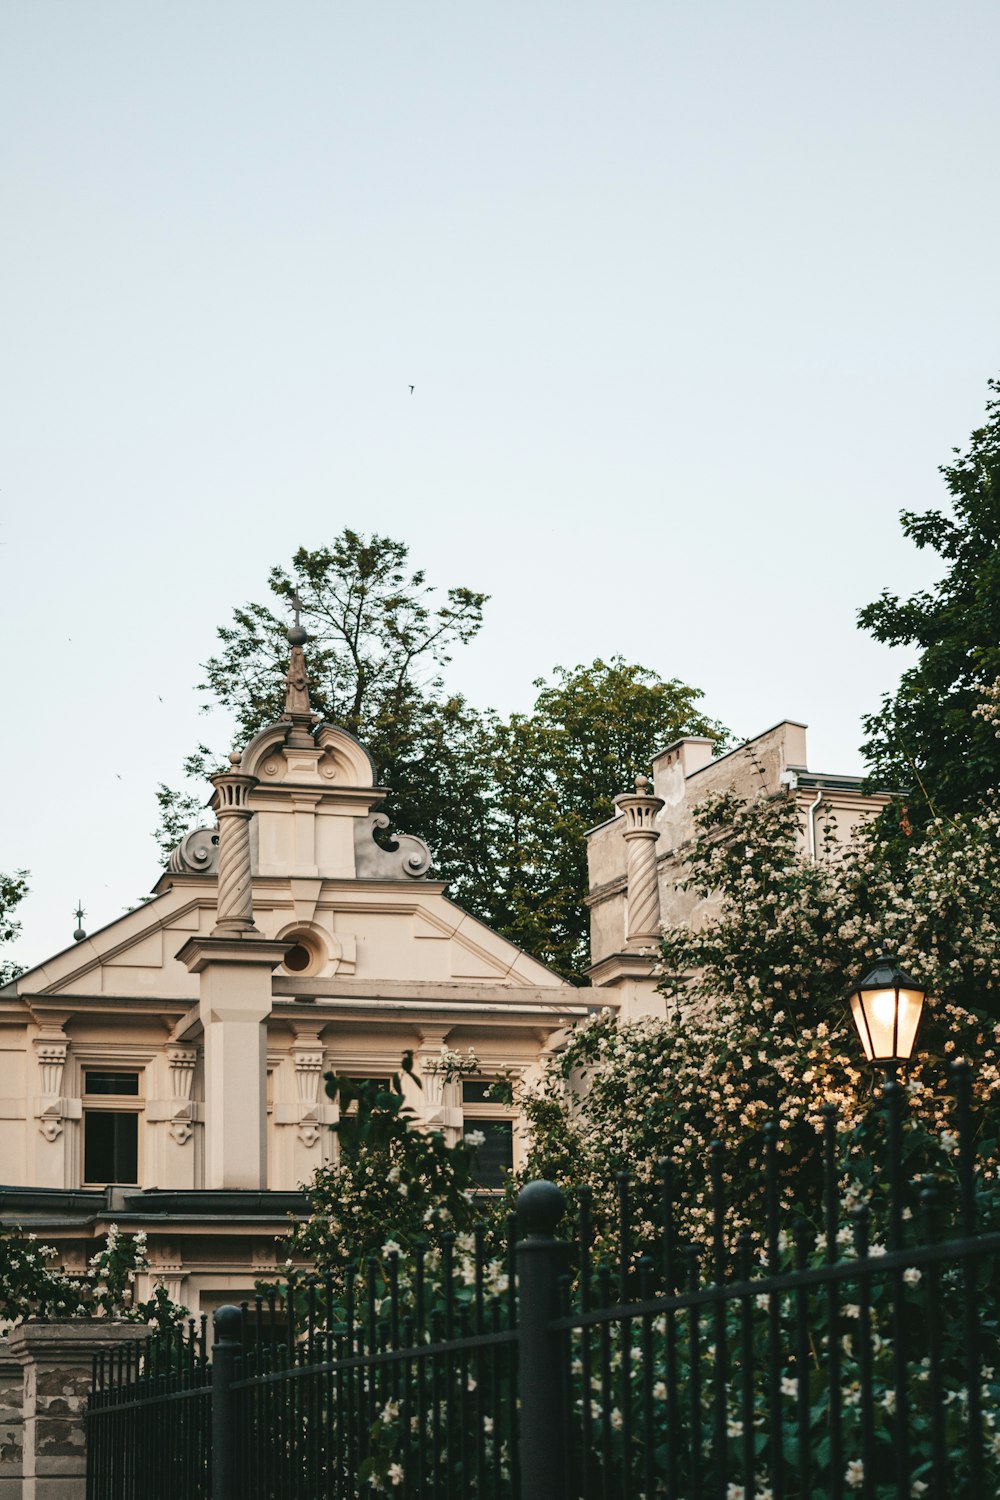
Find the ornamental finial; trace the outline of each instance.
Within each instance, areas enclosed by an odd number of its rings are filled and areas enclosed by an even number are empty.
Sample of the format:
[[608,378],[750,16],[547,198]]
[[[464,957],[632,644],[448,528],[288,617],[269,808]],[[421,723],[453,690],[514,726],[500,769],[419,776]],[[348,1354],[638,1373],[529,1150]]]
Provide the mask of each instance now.
[[309,681],[303,647],[309,636],[301,622],[302,601],[296,592],[290,597],[294,612],[294,624],[287,629],[287,637],[292,647],[289,668],[286,678],[286,692],[284,712],[282,718],[291,722],[292,727],[286,742],[291,747],[312,748],[313,742],[310,731],[314,722],[314,718],[309,697]]
[[85,914],[80,898],[78,898],[78,905],[73,915],[77,918],[77,926],[73,934],[74,941],[79,942],[85,939],[87,935],[82,925]]

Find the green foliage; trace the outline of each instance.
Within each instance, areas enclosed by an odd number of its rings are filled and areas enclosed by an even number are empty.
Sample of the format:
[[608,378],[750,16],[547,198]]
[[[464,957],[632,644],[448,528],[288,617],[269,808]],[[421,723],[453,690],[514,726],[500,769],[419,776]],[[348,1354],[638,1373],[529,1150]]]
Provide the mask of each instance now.
[[153,836],[165,863],[181,839],[190,829],[211,824],[214,815],[208,809],[208,780],[220,757],[213,757],[210,748],[200,743],[194,752],[183,760],[182,770],[186,785],[182,788],[171,788],[160,782],[155,795],[161,818]]
[[836,843],[831,825],[823,829],[823,858],[813,860],[802,851],[800,815],[791,796],[747,800],[725,793],[707,800],[695,812],[696,836],[687,860],[683,887],[714,906],[712,919],[697,928],[686,925],[665,931],[663,992],[671,999],[707,1004],[720,995],[746,1003],[766,994],[796,1022],[821,1020],[836,1005],[857,968],[885,942],[940,1000],[971,1010],[1000,1011],[1000,980],[995,961],[1000,941],[1000,804],[992,797],[979,809],[929,824],[925,839],[904,846],[901,860],[886,848],[878,822],[863,827],[849,846]]
[[[311,700],[319,716],[348,730],[363,742],[375,761],[380,781],[392,790],[388,806],[394,828],[417,833],[432,846],[441,878],[460,877],[466,863],[455,844],[466,829],[471,843],[487,819],[481,770],[486,727],[461,697],[445,695],[439,672],[450,660],[455,646],[469,642],[479,630],[486,596],[463,587],[450,588],[439,599],[422,570],[407,571],[407,545],[375,534],[368,538],[346,528],[329,547],[295,552],[289,572],[275,566],[268,578],[274,608],[254,601],[233,612],[233,623],[218,630],[222,650],[205,663],[204,708],[220,704],[234,716],[234,741],[241,745],[283,712],[289,648],[286,634],[294,595],[302,600],[302,620],[311,635],[307,653]],[[160,822],[154,837],[165,855],[203,814],[204,780],[214,762],[224,759],[202,745],[184,762],[185,788],[159,787]],[[483,871],[483,854],[472,849],[470,863]]]
[[492,889],[474,890],[474,909],[505,935],[567,977],[580,983],[589,961],[588,942],[586,830],[614,815],[614,796],[631,789],[637,773],[648,769],[652,755],[682,734],[708,735],[723,749],[728,742],[728,732],[697,709],[702,692],[617,656],[569,669],[556,667],[552,681],[535,680],[539,690],[532,712],[495,724],[491,767],[496,789],[493,799],[495,857]]
[[[416,1245],[440,1246],[443,1237],[469,1231],[476,1217],[473,1172],[476,1148],[466,1139],[449,1146],[441,1132],[416,1129],[398,1073],[392,1076],[388,1090],[372,1080],[325,1074],[327,1096],[340,1103],[340,1120],[331,1127],[339,1142],[338,1162],[318,1169],[306,1187],[310,1205],[310,1219],[294,1221],[288,1243],[290,1259],[304,1258],[320,1269],[333,1269],[339,1279],[350,1265],[359,1270],[370,1255],[383,1256],[388,1239],[396,1249]],[[412,1053],[403,1055],[402,1072],[417,1088],[423,1087],[413,1070]]]
[[715,906],[701,926],[668,929],[662,945],[669,1019],[622,1024],[606,1012],[577,1029],[539,1087],[520,1091],[532,1138],[523,1177],[547,1176],[567,1187],[584,1183],[594,1191],[598,1216],[613,1221],[617,1171],[632,1173],[649,1222],[655,1214],[655,1163],[666,1154],[675,1165],[686,1234],[704,1239],[710,1214],[704,1168],[714,1138],[727,1144],[734,1195],[732,1223],[754,1232],[759,1224],[760,1129],[767,1120],[778,1121],[786,1203],[808,1202],[817,1184],[822,1105],[836,1104],[846,1136],[861,1125],[869,1111],[868,1076],[841,997],[885,937],[931,993],[910,1079],[912,1118],[937,1137],[950,1128],[952,1106],[947,1064],[960,1055],[975,1060],[975,1090],[984,1117],[1000,1103],[1000,1027],[980,1011],[997,997],[996,955],[1000,925],[1000,814],[995,810],[962,815],[912,847],[902,873],[881,854],[876,830],[865,831],[855,845],[814,862],[799,851],[798,811],[791,797],[745,801],[725,793],[710,799],[696,813],[696,836],[687,860],[686,887]]
[[[19,870],[10,874],[0,873],[0,946],[16,939],[21,930],[21,923],[13,915],[15,909],[28,892],[27,871]],[[23,972],[23,967],[9,960],[1,960],[0,965],[0,986],[10,982]]]
[[112,1223],[103,1246],[90,1259],[87,1276],[72,1276],[52,1265],[58,1253],[53,1246],[39,1243],[36,1236],[17,1229],[0,1231],[0,1320],[13,1324],[28,1318],[107,1317],[168,1327],[182,1320],[189,1310],[172,1302],[161,1283],[156,1285],[150,1298],[140,1301],[135,1296],[136,1276],[149,1270],[145,1231],[126,1237]]
[[[727,732],[699,711],[700,692],[617,657],[554,672],[552,682],[539,679],[533,712],[503,719],[491,709],[477,710],[462,695],[446,694],[438,671],[480,628],[486,596],[458,587],[435,599],[422,571],[407,572],[407,546],[388,538],[345,530],[330,548],[298,549],[289,572],[273,568],[269,581],[274,609],[255,602],[234,611],[233,624],[218,630],[222,651],[207,662],[201,691],[233,714],[239,744],[283,712],[289,602],[297,594],[311,638],[307,654],[312,700],[319,714],[353,732],[368,748],[390,793],[386,804],[394,829],[417,834],[433,849],[435,875],[447,883],[452,897],[502,934],[577,981],[588,963],[585,831],[613,814],[613,799],[667,742],[683,734],[707,734],[724,746]],[[186,789],[160,786],[158,844],[165,857],[186,830],[204,816],[204,781],[215,758],[203,744],[185,762]]]
[[282,714],[288,654],[286,633],[291,601],[296,594],[302,601],[302,618],[310,633],[309,668],[316,710],[360,739],[380,746],[379,763],[391,763],[423,687],[440,688],[436,670],[450,661],[454,645],[467,643],[479,632],[486,595],[461,587],[447,589],[444,602],[436,602],[423,569],[407,574],[407,546],[377,533],[368,538],[346,528],[329,547],[295,552],[290,574],[277,567],[268,575],[271,594],[283,605],[280,618],[263,605],[251,604],[234,612],[234,625],[219,630],[223,652],[206,663],[203,689],[234,713],[239,734],[245,739]]
[[946,566],[938,585],[903,600],[888,590],[859,613],[859,623],[886,644],[916,646],[920,652],[917,664],[905,672],[895,693],[884,696],[879,712],[865,717],[865,754],[878,784],[907,790],[908,815],[903,825],[920,831],[929,818],[971,810],[986,792],[1000,785],[1000,745],[994,728],[978,710],[1000,673],[1000,381],[991,380],[986,424],[972,433],[968,451],[940,469],[952,499],[950,514],[935,510],[922,515],[904,510],[901,517],[904,532],[920,549],[931,548]]

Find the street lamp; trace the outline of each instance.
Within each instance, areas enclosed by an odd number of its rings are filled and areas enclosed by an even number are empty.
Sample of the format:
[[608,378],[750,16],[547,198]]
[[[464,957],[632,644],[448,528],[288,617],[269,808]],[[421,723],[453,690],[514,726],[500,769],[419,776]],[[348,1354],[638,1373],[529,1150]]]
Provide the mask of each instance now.
[[915,979],[898,966],[894,957],[883,947],[875,967],[853,988],[848,997],[853,1019],[868,1062],[884,1068],[887,1078],[894,1076],[897,1067],[907,1063],[912,1055],[925,999],[925,992]]

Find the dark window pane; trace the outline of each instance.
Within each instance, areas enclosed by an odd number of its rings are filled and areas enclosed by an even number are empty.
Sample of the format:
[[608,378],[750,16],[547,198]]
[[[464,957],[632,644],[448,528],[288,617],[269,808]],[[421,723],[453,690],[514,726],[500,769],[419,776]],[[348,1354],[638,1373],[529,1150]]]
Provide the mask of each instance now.
[[478,1149],[476,1161],[473,1168],[473,1180],[482,1188],[502,1188],[513,1163],[513,1122],[509,1120],[471,1119],[466,1115],[464,1128],[466,1135],[477,1131],[485,1136],[485,1141]]
[[135,1114],[87,1110],[84,1114],[84,1181],[90,1183],[111,1183],[138,1184],[138,1116]]
[[[365,1085],[374,1085],[380,1093],[391,1093],[389,1077],[367,1076],[365,1077],[351,1077],[347,1081],[358,1090]],[[341,1098],[341,1107],[348,1114],[356,1112],[358,1107],[357,1097],[353,1097],[345,1107]]]
[[134,1096],[139,1095],[139,1072],[118,1072],[85,1070],[84,1092],[88,1094],[104,1094]]
[[462,1085],[462,1095],[464,1103],[487,1103],[498,1102],[491,1099],[489,1092],[492,1086],[492,1080],[478,1081],[465,1081]]
[[308,969],[312,961],[312,956],[309,950],[302,944],[295,944],[286,954],[283,961],[284,967],[288,970],[294,972],[301,972]]

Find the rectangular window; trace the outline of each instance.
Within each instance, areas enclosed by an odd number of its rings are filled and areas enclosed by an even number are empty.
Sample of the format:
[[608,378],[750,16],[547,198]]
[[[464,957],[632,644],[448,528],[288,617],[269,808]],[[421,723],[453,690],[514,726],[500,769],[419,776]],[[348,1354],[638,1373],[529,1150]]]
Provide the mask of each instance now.
[[[357,1089],[364,1085],[375,1085],[379,1092],[390,1092],[390,1080],[387,1076],[350,1076],[347,1081]],[[358,1106],[357,1098],[352,1098],[345,1108],[342,1097],[340,1097],[340,1106],[343,1113],[350,1114],[356,1113]]]
[[84,1111],[84,1182],[91,1184],[115,1184],[138,1185],[138,1114],[134,1112],[93,1110]]
[[479,1147],[473,1170],[474,1181],[482,1189],[493,1190],[503,1188],[507,1176],[513,1166],[513,1120],[506,1119],[471,1118],[466,1114],[464,1128],[467,1135],[477,1131],[486,1138]]
[[463,1081],[462,1086],[462,1097],[465,1104],[495,1103],[499,1101],[491,1099],[489,1091],[493,1086],[493,1080]]
[[139,1070],[123,1070],[112,1068],[85,1068],[83,1075],[83,1182],[88,1185],[139,1185],[139,1129],[140,1109],[137,1105],[141,1091],[141,1074]]
[[124,1072],[100,1070],[84,1070],[84,1093],[89,1095],[139,1096],[139,1072]]

